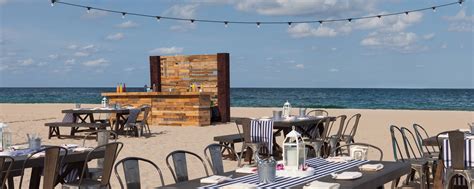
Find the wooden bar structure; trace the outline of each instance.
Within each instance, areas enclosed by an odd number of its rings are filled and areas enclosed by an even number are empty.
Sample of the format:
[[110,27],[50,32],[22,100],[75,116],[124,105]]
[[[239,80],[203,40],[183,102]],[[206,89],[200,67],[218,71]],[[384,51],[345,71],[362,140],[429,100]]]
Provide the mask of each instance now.
[[110,103],[130,104],[135,107],[145,104],[150,105],[152,109],[148,121],[151,125],[174,126],[205,126],[210,125],[210,106],[211,102],[210,97],[210,93],[196,92],[126,92],[122,93],[102,93],[102,95],[108,98]]

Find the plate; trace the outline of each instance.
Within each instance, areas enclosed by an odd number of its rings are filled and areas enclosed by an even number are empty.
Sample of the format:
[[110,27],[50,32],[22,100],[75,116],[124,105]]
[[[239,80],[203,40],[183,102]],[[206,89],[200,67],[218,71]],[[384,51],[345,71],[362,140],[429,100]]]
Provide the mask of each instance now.
[[333,179],[340,180],[351,180],[361,178],[363,174],[360,172],[341,172],[343,173],[335,174],[336,173],[331,174]]

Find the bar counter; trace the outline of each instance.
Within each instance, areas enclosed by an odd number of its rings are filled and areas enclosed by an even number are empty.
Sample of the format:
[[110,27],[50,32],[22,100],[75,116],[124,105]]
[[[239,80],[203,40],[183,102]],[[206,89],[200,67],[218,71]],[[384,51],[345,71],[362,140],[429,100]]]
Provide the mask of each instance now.
[[122,105],[131,105],[137,107],[145,104],[150,105],[152,109],[148,119],[148,124],[156,126],[205,126],[210,125],[211,115],[210,107],[211,103],[210,97],[211,93],[199,92],[124,92],[122,93],[102,93],[102,96],[107,97],[110,104],[119,103]]

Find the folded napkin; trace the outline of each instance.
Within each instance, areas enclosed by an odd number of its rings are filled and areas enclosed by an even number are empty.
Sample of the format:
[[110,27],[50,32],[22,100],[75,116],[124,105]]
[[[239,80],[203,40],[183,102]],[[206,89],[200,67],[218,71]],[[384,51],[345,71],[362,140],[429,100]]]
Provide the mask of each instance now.
[[43,157],[45,156],[45,152],[43,151],[44,152],[40,152],[33,155],[32,158],[36,158]]
[[202,183],[217,184],[220,183],[230,180],[231,180],[233,179],[227,176],[213,175],[214,176],[207,177],[200,180],[201,184]]
[[245,183],[236,183],[228,185],[222,187],[222,189],[256,189],[257,187],[257,185]]
[[236,169],[236,172],[239,173],[247,173],[251,174],[252,173],[256,173],[257,171],[257,167],[243,166],[245,167],[243,167]]
[[310,118],[306,117],[299,117],[296,119],[301,120],[306,120]]
[[63,144],[62,146],[66,148],[76,148],[79,146],[76,144]]
[[380,164],[365,164],[359,167],[360,170],[363,171],[378,171],[382,169],[383,169],[384,165],[379,163]]
[[362,173],[360,172],[341,172],[343,173],[335,174],[337,173],[333,173],[330,175],[334,178],[333,179],[343,180],[347,180],[356,179],[362,177]]
[[335,157],[329,157],[325,160],[327,161],[335,163],[345,163],[349,161],[353,160],[353,158],[348,156],[339,156]]
[[318,181],[314,181],[304,186],[303,189],[339,189],[340,185],[339,183],[331,183]]
[[73,148],[73,152],[83,152],[92,150],[94,148],[86,147],[76,147],[78,148]]

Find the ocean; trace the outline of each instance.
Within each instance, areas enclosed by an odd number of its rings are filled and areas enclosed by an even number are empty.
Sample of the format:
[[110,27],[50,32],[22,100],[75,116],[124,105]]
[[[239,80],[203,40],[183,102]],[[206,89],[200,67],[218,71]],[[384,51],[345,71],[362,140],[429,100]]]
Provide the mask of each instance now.
[[[231,88],[231,107],[281,107],[287,100],[295,107],[320,108],[355,109],[399,109],[422,110],[455,110],[474,111],[474,89],[382,89],[360,88]],[[113,92],[116,88],[0,88],[0,103],[88,103],[99,104],[101,100],[100,92]],[[143,91],[143,88],[127,88],[128,91]]]

